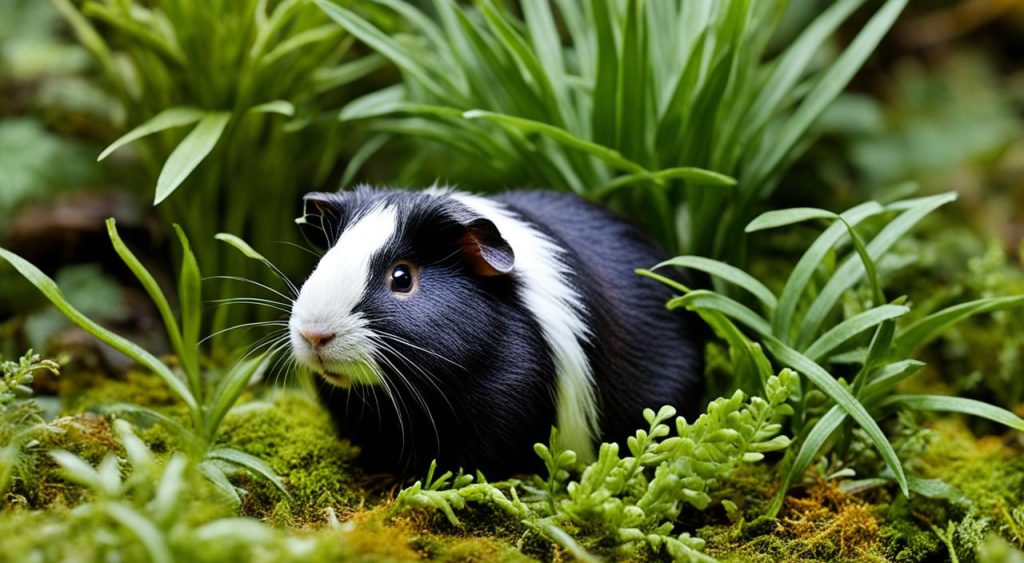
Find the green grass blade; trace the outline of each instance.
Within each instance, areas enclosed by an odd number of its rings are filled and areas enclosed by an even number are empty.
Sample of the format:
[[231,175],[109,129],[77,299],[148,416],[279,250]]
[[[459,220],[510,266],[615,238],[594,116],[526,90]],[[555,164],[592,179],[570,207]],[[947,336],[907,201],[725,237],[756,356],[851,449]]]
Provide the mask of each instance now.
[[760,127],[778,113],[780,106],[790,94],[814,58],[819,55],[824,44],[838,28],[857,8],[863,4],[865,0],[841,0],[834,3],[814,20],[779,58],[772,73],[763,87],[749,112],[749,122],[751,127]]
[[154,205],[158,205],[171,195],[212,150],[223,132],[231,116],[231,112],[218,112],[206,114],[193,129],[172,152],[165,163],[158,178]]
[[981,299],[955,305],[939,311],[919,320],[903,329],[894,339],[891,356],[896,357],[905,357],[909,356],[942,334],[951,326],[974,315],[1024,306],[1024,296],[1009,296],[1003,297]]
[[313,0],[317,5],[333,20],[361,41],[388,59],[410,77],[420,84],[432,94],[440,99],[451,99],[452,90],[441,86],[430,74],[424,65],[418,61],[414,53],[410,53],[393,39],[369,22],[353,12],[325,0]]
[[184,352],[179,324],[163,291],[150,273],[131,251],[117,233],[115,218],[109,218],[106,222],[108,235],[116,252],[137,278],[156,307],[164,323],[172,348],[179,358],[184,358]]
[[913,410],[922,411],[956,412],[986,419],[1020,431],[1024,431],[1024,420],[1008,410],[981,401],[959,397],[934,395],[896,395],[886,398],[881,402],[881,406],[899,405]]
[[705,272],[747,291],[757,298],[769,312],[777,306],[777,300],[774,294],[761,282],[741,269],[719,261],[696,256],[681,256],[663,262],[654,267],[655,270],[670,266],[684,268],[689,268]]
[[842,91],[874,50],[907,4],[907,0],[889,0],[872,17],[861,31],[835,62],[820,78],[793,115],[765,147],[765,151],[756,156],[745,179],[758,186],[769,176],[804,136],[807,130]]
[[186,372],[193,395],[202,403],[202,391],[201,375],[199,369],[199,352],[200,332],[202,324],[202,304],[201,277],[198,264],[187,237],[179,225],[173,224],[183,254],[178,288],[181,313],[183,356],[181,361]]
[[[845,224],[837,222],[829,226],[812,244],[800,259],[788,278],[779,298],[779,305],[773,318],[773,330],[775,335],[788,342],[793,317],[809,282],[826,255],[844,236],[848,236],[848,229],[846,225],[855,226],[865,219],[881,213],[885,210],[879,203],[867,202],[842,213]],[[764,224],[770,224],[769,220],[765,220]]]
[[548,137],[565,146],[593,155],[613,167],[630,172],[649,176],[651,172],[638,164],[624,157],[618,151],[577,137],[563,129],[543,122],[480,110],[469,110],[462,115],[467,119],[478,119],[492,122],[516,133],[537,133]]
[[926,364],[917,360],[903,360],[872,370],[867,377],[867,383],[864,387],[860,396],[863,403],[872,406],[876,403],[878,398],[889,393],[903,380],[921,371]]
[[293,104],[286,100],[275,100],[254,106],[250,110],[251,112],[260,113],[273,113],[291,117],[295,115],[295,108]]
[[652,181],[657,184],[666,185],[668,180],[683,180],[696,186],[719,187],[731,187],[736,185],[736,180],[732,177],[709,170],[693,167],[676,167],[649,173],[624,175],[615,179],[594,191],[594,198],[599,199],[606,199],[623,188],[632,185],[645,181]]
[[803,352],[812,361],[819,362],[835,349],[844,343],[867,330],[880,324],[887,320],[897,318],[909,312],[909,307],[895,305],[882,305],[855,315],[843,321],[823,334]]
[[55,282],[33,265],[19,256],[0,247],[0,257],[8,262],[43,294],[61,313],[78,326],[101,341],[131,358],[151,371],[163,380],[180,399],[194,412],[198,409],[198,404],[186,384],[165,365],[148,352],[132,342],[106,329],[85,316],[68,302]]
[[[188,444],[194,442],[196,438],[194,433],[176,420],[154,409],[130,403],[101,404],[91,410],[104,414],[113,414],[131,419],[138,423],[153,424],[160,424],[183,444]],[[143,424],[136,424],[137,427]]]
[[[840,266],[809,308],[802,322],[796,343],[806,345],[817,332],[844,292],[858,282],[865,273],[864,264],[858,256],[851,256]],[[890,223],[866,246],[866,251],[871,260],[877,261],[901,238],[923,218],[937,208],[956,199],[956,193],[947,193],[892,205],[888,208],[904,211]]]
[[236,489],[215,461],[209,459],[199,464],[198,469],[216,489],[220,491],[224,498],[229,501],[236,507],[241,504],[241,500]]
[[233,448],[222,447],[209,451],[208,458],[226,462],[248,471],[252,473],[256,476],[261,477],[275,486],[286,498],[290,500],[291,496],[280,477],[268,466],[263,461],[256,457]]
[[908,494],[908,488],[903,468],[892,446],[878,425],[861,403],[842,386],[825,370],[815,362],[771,336],[765,336],[764,341],[766,346],[779,362],[799,372],[809,379],[863,428],[870,440],[879,452],[889,469],[893,471],[904,495]]
[[837,405],[825,413],[814,425],[803,441],[797,454],[786,471],[780,484],[779,490],[768,510],[767,515],[773,518],[777,516],[790,485],[800,478],[813,461],[819,454],[827,441],[847,417],[847,413]]
[[150,519],[134,508],[122,502],[115,502],[104,505],[105,510],[110,518],[128,530],[140,540],[153,563],[173,563],[175,560],[164,538],[163,534]]
[[723,295],[706,290],[697,290],[680,297],[674,298],[668,302],[668,308],[672,309],[683,307],[693,310],[702,309],[717,311],[741,323],[756,332],[761,336],[766,336],[770,334],[770,326],[768,322],[744,305]]
[[839,216],[835,213],[827,210],[815,208],[790,208],[765,212],[750,222],[745,228],[746,234],[762,230],[772,229],[817,219],[825,219],[834,220]]
[[221,378],[210,399],[206,413],[206,430],[208,442],[212,443],[216,437],[216,432],[225,416],[236,402],[256,373],[261,369],[265,368],[268,361],[267,354],[262,354],[254,358],[239,362],[225,375]]
[[619,59],[614,27],[615,23],[614,10],[610,0],[595,0],[587,5],[587,10],[590,20],[588,24],[595,38],[597,59],[596,72],[592,91],[591,124],[592,138],[596,143],[607,146],[614,146],[617,138],[617,90],[619,69],[618,64]]
[[188,107],[172,107],[162,111],[150,119],[127,133],[112,143],[98,156],[97,160],[102,160],[119,148],[140,138],[165,130],[195,123],[202,119],[206,113],[199,109]]

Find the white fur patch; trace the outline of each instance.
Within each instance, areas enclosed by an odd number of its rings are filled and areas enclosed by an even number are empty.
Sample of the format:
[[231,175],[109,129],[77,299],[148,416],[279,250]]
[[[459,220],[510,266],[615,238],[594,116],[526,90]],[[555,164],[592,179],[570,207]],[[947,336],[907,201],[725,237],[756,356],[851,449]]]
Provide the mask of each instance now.
[[563,260],[563,251],[548,237],[520,219],[499,203],[479,196],[433,188],[434,193],[447,194],[493,222],[514,251],[515,261],[513,273],[522,282],[522,297],[527,308],[534,316],[552,350],[556,375],[556,424],[559,430],[559,442],[564,447],[574,450],[583,462],[596,460],[594,442],[598,432],[598,410],[593,373],[581,340],[591,337],[583,317],[585,310],[581,297],[568,283],[569,268]]
[[[325,254],[302,287],[294,304],[289,324],[294,355],[301,361],[314,368],[330,369],[352,362],[367,361],[375,350],[370,332],[362,315],[353,311],[365,292],[371,258],[393,237],[397,229],[397,217],[394,209],[378,205],[345,229],[334,246]],[[300,334],[303,329],[336,334],[335,338],[322,347],[318,355]]]

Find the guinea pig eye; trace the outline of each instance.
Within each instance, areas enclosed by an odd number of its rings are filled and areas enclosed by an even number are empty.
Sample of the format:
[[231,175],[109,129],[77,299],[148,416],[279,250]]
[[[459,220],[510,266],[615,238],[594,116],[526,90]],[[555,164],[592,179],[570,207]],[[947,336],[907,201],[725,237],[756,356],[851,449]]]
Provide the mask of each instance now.
[[400,263],[393,266],[389,278],[389,286],[392,292],[402,294],[407,294],[413,291],[416,285],[415,272],[411,265],[404,263]]

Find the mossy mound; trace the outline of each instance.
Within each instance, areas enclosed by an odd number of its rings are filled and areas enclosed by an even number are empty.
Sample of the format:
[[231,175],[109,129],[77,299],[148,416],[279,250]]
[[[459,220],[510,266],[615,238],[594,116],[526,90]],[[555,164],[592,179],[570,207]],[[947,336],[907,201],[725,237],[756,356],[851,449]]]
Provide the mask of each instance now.
[[250,515],[297,527],[322,525],[328,518],[327,509],[343,516],[364,505],[366,493],[360,473],[354,462],[359,450],[338,436],[329,415],[315,400],[298,391],[281,391],[273,394],[268,400],[251,402],[233,410],[225,419],[219,434],[226,444],[264,460],[285,482],[293,499],[289,502],[267,482],[248,479],[242,484],[249,493],[243,500],[243,511]]

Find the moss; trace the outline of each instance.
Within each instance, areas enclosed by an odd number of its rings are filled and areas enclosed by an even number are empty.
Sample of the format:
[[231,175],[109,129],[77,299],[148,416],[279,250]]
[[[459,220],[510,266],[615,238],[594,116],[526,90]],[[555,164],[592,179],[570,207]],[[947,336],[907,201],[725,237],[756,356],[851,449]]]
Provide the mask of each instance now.
[[126,373],[123,379],[117,379],[105,374],[88,372],[60,378],[60,393],[63,403],[63,411],[68,414],[76,414],[97,406],[121,403],[145,406],[162,410],[186,412],[185,407],[165,382],[155,375],[145,371],[133,370]]
[[81,487],[67,481],[60,472],[58,466],[46,453],[52,450],[60,449],[69,451],[95,465],[108,455],[124,456],[123,449],[114,434],[107,418],[91,413],[59,418],[50,423],[51,431],[41,434],[39,442],[26,454],[32,456],[33,471],[26,478],[17,480],[8,492],[8,499],[12,504],[36,508],[71,506],[81,501],[84,493]]
[[264,481],[247,480],[243,485],[251,494],[245,496],[243,509],[247,514],[269,518],[275,522],[299,526],[312,525],[325,522],[328,508],[340,514],[348,513],[362,504],[365,492],[361,485],[359,472],[353,463],[358,451],[346,441],[339,438],[328,415],[316,401],[297,391],[284,391],[275,394],[268,402],[254,402],[235,409],[225,419],[220,435],[226,444],[262,459],[284,479],[293,498],[287,506],[278,506],[283,500],[280,494]]

